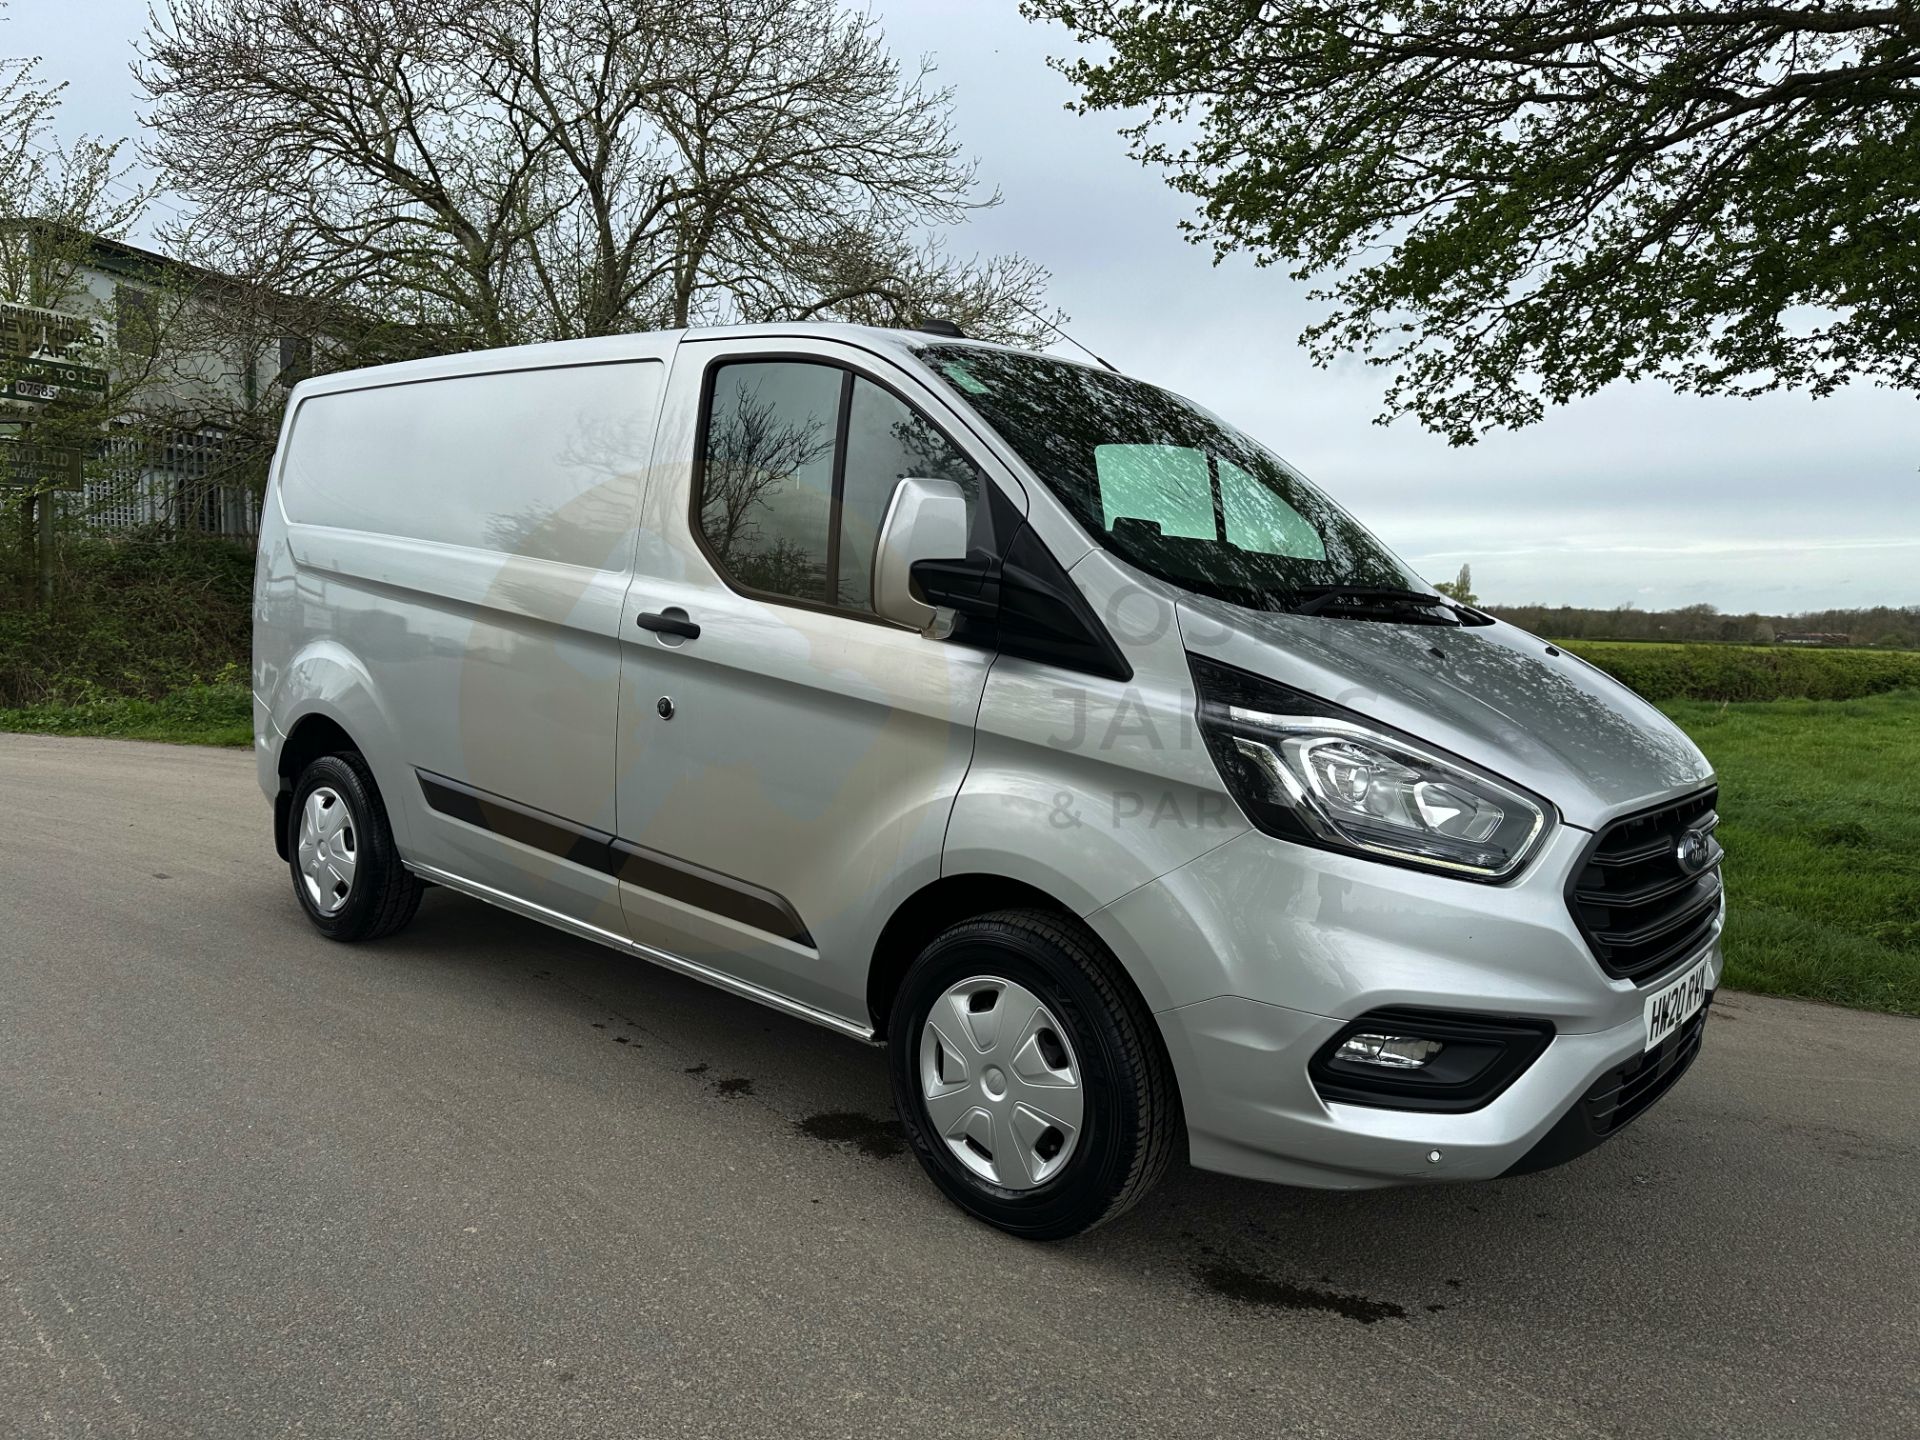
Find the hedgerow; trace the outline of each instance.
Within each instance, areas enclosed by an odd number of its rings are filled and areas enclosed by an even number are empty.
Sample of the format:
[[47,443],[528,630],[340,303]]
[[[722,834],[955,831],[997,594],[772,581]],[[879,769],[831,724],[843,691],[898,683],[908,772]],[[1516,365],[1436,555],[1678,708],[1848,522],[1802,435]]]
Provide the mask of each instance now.
[[1590,641],[1556,641],[1565,648],[1611,674],[1649,700],[1759,701],[1782,699],[1845,700],[1920,686],[1920,655],[1913,652],[1722,645],[1685,645]]

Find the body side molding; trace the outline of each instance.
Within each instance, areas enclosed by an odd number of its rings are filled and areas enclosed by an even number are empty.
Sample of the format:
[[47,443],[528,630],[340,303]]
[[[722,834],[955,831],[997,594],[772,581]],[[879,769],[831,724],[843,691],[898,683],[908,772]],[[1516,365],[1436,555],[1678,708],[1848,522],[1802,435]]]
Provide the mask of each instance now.
[[436,812],[642,888],[808,948],[818,948],[800,916],[782,895],[752,883],[530,807],[448,777],[416,767],[416,774],[427,805]]

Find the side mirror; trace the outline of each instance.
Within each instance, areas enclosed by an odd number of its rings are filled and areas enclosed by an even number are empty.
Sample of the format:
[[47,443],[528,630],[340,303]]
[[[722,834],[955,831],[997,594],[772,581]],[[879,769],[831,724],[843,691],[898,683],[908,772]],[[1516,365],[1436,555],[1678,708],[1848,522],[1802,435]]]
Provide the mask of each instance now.
[[927,602],[913,582],[912,569],[917,562],[961,560],[967,555],[969,531],[964,493],[955,482],[908,477],[898,482],[879,530],[873,571],[873,604],[881,617],[926,633],[945,633],[953,624],[952,613]]

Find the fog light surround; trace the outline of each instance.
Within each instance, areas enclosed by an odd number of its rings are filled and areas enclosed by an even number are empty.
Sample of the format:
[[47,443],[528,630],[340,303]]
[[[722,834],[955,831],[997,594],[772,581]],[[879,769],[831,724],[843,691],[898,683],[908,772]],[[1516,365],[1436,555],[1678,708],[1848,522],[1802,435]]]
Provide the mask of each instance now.
[[1480,1109],[1491,1102],[1543,1054],[1555,1034],[1551,1021],[1388,1006],[1371,1012],[1343,1027],[1309,1062],[1309,1076],[1322,1099],[1329,1102],[1435,1113],[1459,1113]]

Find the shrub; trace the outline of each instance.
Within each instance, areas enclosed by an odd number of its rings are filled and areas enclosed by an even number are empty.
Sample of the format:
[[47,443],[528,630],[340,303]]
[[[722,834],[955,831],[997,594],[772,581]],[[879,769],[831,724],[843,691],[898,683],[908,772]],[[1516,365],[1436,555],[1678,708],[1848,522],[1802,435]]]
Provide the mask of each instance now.
[[228,665],[246,666],[250,649],[253,554],[250,548],[223,540],[186,540],[168,543],[92,540],[64,545],[56,604],[50,612],[23,606],[0,610],[0,708],[76,702],[114,695],[153,699],[215,677]]
[[1649,700],[1750,701],[1784,699],[1846,700],[1920,686],[1920,653],[1721,645],[1650,644],[1627,642],[1556,641],[1565,648],[1611,674]]

